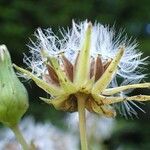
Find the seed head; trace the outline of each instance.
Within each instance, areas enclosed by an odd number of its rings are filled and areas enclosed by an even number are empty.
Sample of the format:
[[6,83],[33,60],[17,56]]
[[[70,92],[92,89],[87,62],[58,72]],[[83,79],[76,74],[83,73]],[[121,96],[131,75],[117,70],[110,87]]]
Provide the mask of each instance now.
[[127,90],[135,88],[145,88],[150,87],[150,83],[137,84],[145,75],[141,73],[142,65],[145,65],[145,58],[141,59],[142,53],[137,50],[137,45],[135,41],[131,42],[131,39],[127,40],[127,36],[123,37],[122,33],[116,34],[113,29],[95,22],[94,26],[93,24],[87,20],[78,24],[73,21],[72,25],[72,29],[68,29],[67,31],[61,30],[60,31],[62,38],[60,39],[53,33],[51,29],[44,30],[38,29],[35,35],[37,38],[37,42],[32,42],[32,46],[29,46],[31,55],[29,58],[25,56],[24,61],[31,69],[32,73],[26,70],[15,66],[18,70],[35,81],[37,85],[51,95],[51,99],[40,98],[49,104],[53,104],[58,109],[66,111],[77,111],[77,95],[80,94],[85,95],[86,99],[86,110],[110,117],[116,116],[116,106],[121,102],[125,104],[126,111],[124,111],[124,115],[129,114],[136,114],[132,107],[128,104],[134,100],[139,101],[145,101],[150,100],[150,96],[144,95],[127,97],[126,92]]

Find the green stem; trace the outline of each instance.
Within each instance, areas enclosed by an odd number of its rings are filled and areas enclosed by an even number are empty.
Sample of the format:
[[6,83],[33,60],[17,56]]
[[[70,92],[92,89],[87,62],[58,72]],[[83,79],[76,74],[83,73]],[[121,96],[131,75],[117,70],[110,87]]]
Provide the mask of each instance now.
[[16,137],[16,138],[18,141],[22,146],[23,150],[30,150],[30,149],[22,134],[20,130],[18,125],[13,125],[15,126],[10,127],[14,133]]
[[81,150],[88,150],[87,142],[86,131],[86,125],[85,110],[85,104],[86,96],[81,94],[79,95],[77,95],[78,108],[79,120],[80,135],[81,146]]

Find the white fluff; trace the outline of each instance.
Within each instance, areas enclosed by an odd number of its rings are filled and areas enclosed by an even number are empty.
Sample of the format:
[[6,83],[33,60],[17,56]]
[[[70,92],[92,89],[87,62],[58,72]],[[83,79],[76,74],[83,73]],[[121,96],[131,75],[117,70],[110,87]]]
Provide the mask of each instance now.
[[[109,28],[108,26],[104,26],[99,23],[95,23],[93,26],[92,32],[91,45],[91,56],[96,56],[100,54],[103,60],[109,59],[111,58],[113,59],[118,50],[120,46],[124,45],[125,47],[125,53],[121,60],[121,62],[119,65],[119,69],[117,73],[120,77],[125,78],[139,79],[144,77],[144,75],[140,73],[141,71],[141,65],[145,64],[144,59],[141,59],[142,53],[138,51],[137,46],[137,44],[134,40],[132,43],[131,39],[127,40],[127,36],[123,37],[122,33],[116,34],[113,28]],[[73,63],[74,59],[71,59],[75,57],[77,53],[81,48],[83,41],[85,32],[88,24],[87,20],[78,24],[77,24],[73,21],[72,25],[72,29],[64,30],[60,30],[62,37],[61,39],[58,37],[53,33],[51,28],[49,29],[44,30],[42,31],[39,27],[35,33],[37,40],[35,43],[32,40],[32,47],[31,45],[29,46],[31,55],[31,59],[25,56],[24,61],[35,73],[39,75],[43,72],[44,68],[43,61],[40,53],[41,49],[43,49],[51,55],[53,55],[57,56],[60,52],[64,52],[67,58],[71,60]]]

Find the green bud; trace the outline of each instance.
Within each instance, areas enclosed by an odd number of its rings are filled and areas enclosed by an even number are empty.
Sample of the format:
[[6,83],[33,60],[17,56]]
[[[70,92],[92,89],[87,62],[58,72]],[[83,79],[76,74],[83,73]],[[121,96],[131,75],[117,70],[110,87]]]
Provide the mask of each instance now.
[[11,58],[9,53],[5,45],[0,45],[0,122],[8,126],[12,126],[18,123],[21,118],[28,108],[28,95],[26,90],[22,83],[19,80],[16,75],[12,66]]

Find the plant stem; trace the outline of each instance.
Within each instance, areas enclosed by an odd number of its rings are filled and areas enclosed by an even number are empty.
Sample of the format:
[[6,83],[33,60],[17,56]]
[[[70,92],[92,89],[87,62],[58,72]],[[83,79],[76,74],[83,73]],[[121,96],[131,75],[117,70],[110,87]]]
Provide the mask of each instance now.
[[79,117],[79,121],[80,135],[81,146],[81,150],[88,150],[87,142],[86,131],[86,125],[85,110],[85,104],[86,96],[81,94],[79,95],[77,95],[78,111]]
[[18,125],[13,125],[15,126],[10,127],[14,133],[16,137],[16,138],[18,141],[22,146],[23,150],[30,150],[30,149],[22,134],[20,130]]

